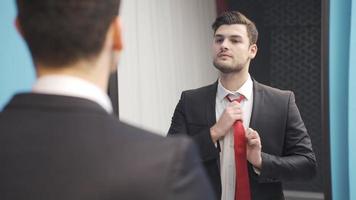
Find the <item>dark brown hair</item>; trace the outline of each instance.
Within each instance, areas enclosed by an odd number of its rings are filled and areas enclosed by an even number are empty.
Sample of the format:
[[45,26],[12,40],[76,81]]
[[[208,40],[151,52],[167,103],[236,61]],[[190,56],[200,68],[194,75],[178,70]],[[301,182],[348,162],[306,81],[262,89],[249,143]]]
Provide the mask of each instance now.
[[90,59],[95,57],[102,50],[108,29],[112,21],[119,13],[120,0],[28,0],[16,0],[17,4],[19,22],[24,39],[27,43],[34,61],[48,66],[58,67],[74,63],[80,59]]
[[216,19],[212,26],[213,31],[214,29],[214,34],[218,28],[222,25],[242,24],[245,25],[246,25],[247,31],[248,36],[250,41],[250,44],[256,44],[258,39],[258,31],[254,23],[255,22],[253,22],[241,13],[237,11],[228,11],[223,13],[218,17]]

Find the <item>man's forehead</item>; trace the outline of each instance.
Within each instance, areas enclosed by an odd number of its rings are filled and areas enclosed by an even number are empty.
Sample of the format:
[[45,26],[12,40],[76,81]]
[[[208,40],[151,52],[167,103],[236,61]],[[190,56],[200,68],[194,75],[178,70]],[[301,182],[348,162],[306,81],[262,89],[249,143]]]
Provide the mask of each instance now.
[[216,31],[214,35],[217,36],[232,37],[230,36],[239,37],[243,37],[247,36],[247,30],[246,25],[242,24],[232,24],[230,25],[221,25]]

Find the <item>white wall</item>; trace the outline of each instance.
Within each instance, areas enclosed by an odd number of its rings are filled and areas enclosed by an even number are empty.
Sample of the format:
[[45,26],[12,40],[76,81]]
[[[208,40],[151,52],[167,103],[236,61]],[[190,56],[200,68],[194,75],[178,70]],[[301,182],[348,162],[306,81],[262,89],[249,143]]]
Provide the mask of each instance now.
[[121,10],[122,23],[123,27],[124,48],[118,72],[119,82],[119,114],[121,120],[140,127],[149,130],[165,135],[168,130],[173,112],[182,91],[188,89],[200,87],[211,83],[216,80],[217,74],[212,64],[211,52],[212,34],[211,25],[216,16],[215,0],[129,0],[123,2]]

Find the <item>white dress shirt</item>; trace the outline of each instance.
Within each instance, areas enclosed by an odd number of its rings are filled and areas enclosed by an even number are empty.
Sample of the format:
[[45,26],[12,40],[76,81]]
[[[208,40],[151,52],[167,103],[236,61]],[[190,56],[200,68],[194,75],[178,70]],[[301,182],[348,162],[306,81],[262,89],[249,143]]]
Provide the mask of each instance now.
[[[229,132],[226,136],[219,140],[221,150],[220,155],[220,168],[222,188],[222,196],[221,200],[234,200],[235,194],[235,182],[236,178],[235,169],[234,144],[233,128],[231,128]],[[253,101],[253,83],[251,78],[249,74],[247,81],[236,91],[230,91],[224,88],[219,79],[218,84],[216,98],[216,120],[218,121],[229,101],[225,98],[228,94],[230,99],[235,99],[242,95],[245,97],[241,102],[241,106],[243,113],[243,124],[246,130],[249,126],[252,111]]]
[[37,93],[68,96],[83,98],[93,101],[97,103],[105,109],[108,113],[112,113],[113,111],[111,102],[107,94],[102,91],[99,87],[92,83],[83,79],[72,76],[64,75],[48,75],[40,77],[33,86],[32,91],[33,93]]

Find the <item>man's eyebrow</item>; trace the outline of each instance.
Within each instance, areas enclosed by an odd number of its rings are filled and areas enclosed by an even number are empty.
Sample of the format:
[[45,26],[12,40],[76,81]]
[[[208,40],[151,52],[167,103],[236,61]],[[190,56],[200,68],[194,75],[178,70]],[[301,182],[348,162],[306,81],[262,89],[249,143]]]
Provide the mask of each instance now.
[[226,37],[231,38],[242,38],[242,36],[238,35],[228,35],[228,36],[220,34],[217,34],[213,37],[224,38]]

